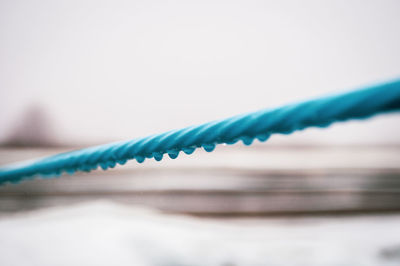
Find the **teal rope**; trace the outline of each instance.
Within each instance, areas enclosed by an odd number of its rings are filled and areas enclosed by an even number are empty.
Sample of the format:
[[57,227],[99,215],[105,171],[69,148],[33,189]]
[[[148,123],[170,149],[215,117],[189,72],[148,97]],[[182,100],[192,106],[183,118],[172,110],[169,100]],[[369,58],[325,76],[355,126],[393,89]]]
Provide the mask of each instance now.
[[363,119],[380,113],[400,111],[400,80],[396,81],[346,93],[312,100],[284,106],[279,108],[262,110],[225,119],[141,138],[83,149],[52,156],[22,164],[0,168],[0,184],[7,182],[18,182],[36,175],[49,176],[57,176],[64,172],[71,174],[79,170],[88,172],[95,169],[99,166],[103,169],[113,168],[117,163],[123,165],[127,160],[134,159],[141,163],[147,158],[153,158],[159,162],[166,152],[172,160],[177,158],[180,151],[190,155],[196,148],[202,147],[209,152],[213,151],[216,144],[224,143],[233,144],[241,139],[245,145],[250,145],[255,138],[261,141],[266,141],[272,133],[287,134],[310,127],[325,127],[334,122],[352,119]]

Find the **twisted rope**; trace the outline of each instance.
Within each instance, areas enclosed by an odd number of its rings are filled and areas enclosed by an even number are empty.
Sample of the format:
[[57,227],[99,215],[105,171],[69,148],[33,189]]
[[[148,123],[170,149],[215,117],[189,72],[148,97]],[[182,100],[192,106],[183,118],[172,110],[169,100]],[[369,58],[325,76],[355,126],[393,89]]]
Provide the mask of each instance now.
[[334,122],[352,119],[363,119],[380,113],[398,111],[400,110],[400,80],[346,93],[307,101],[289,105],[274,109],[267,109],[240,115],[225,119],[141,138],[83,149],[59,154],[34,161],[0,168],[0,184],[7,182],[15,183],[32,177],[36,175],[49,176],[59,176],[63,171],[71,174],[79,170],[88,172],[100,167],[104,170],[115,167],[117,163],[123,165],[127,160],[134,159],[141,164],[147,158],[153,158],[159,162],[166,152],[172,159],[176,159],[181,151],[187,154],[192,154],[196,148],[202,147],[208,152],[213,151],[216,145],[222,143],[233,144],[240,140],[246,145],[250,145],[255,138],[261,141],[266,141],[272,133],[287,134],[310,127],[326,127]]

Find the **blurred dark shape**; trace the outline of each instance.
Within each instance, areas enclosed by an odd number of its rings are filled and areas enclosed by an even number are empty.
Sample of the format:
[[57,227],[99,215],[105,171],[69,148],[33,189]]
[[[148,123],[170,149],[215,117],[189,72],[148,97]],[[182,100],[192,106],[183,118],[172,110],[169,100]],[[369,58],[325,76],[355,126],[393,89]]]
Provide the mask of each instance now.
[[15,126],[10,135],[2,144],[2,146],[13,147],[47,147],[56,146],[56,144],[53,137],[51,123],[49,118],[47,114],[43,109],[43,108],[37,105],[33,105],[23,114],[22,118],[15,122]]
[[387,247],[382,250],[381,249],[380,256],[384,258],[390,260],[400,259],[400,245],[395,245],[393,246]]

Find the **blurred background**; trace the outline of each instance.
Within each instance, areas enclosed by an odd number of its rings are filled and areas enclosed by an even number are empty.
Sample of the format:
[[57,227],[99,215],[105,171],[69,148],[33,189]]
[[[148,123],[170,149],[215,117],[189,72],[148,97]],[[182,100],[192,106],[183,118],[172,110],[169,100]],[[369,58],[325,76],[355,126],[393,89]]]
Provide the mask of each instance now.
[[[93,1],[20,1],[0,0],[0,165],[104,143],[134,138],[243,113],[354,89],[400,77],[400,3],[394,0],[374,1],[160,1]],[[400,114],[389,114],[362,121],[353,121],[334,125],[326,129],[310,129],[287,136],[273,136],[265,143],[256,143],[249,147],[240,144],[218,147],[212,154],[199,150],[190,156],[182,155],[176,160],[133,162],[115,169],[52,179],[39,179],[0,188],[0,249],[8,251],[0,259],[2,265],[107,265],[323,265],[400,265]]]

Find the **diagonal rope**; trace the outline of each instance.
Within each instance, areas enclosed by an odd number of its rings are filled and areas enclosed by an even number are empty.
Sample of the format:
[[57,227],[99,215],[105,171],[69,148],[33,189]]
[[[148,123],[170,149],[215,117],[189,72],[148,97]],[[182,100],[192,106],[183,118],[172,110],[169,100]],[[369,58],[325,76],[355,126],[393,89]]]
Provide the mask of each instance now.
[[41,159],[0,168],[0,184],[8,182],[16,183],[22,180],[31,178],[36,175],[49,176],[58,176],[64,172],[72,174],[76,171],[90,171],[100,167],[104,170],[112,168],[117,164],[125,164],[127,160],[136,159],[140,164],[147,158],[153,158],[158,161],[162,159],[164,154],[168,154],[171,159],[176,159],[181,151],[187,154],[193,153],[196,148],[202,147],[209,152],[213,151],[216,145],[221,143],[234,144],[241,139],[245,145],[250,145],[255,138],[261,141],[266,141],[271,134],[287,134],[310,127],[326,127],[334,122],[352,119],[363,119],[381,113],[400,111],[400,80],[332,96],[311,100],[285,106],[274,109],[267,109],[240,115],[225,119],[141,138],[98,146],[59,154]]

